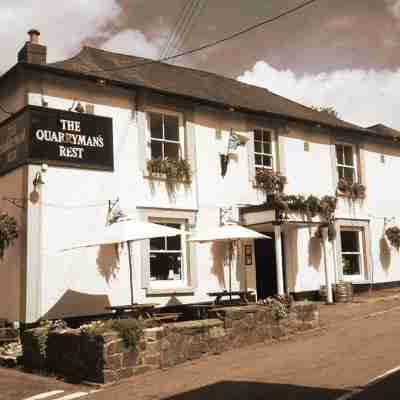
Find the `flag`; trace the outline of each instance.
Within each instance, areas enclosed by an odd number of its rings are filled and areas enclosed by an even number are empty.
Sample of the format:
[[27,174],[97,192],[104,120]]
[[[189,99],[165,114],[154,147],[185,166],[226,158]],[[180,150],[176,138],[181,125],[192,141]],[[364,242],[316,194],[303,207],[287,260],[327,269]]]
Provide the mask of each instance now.
[[228,154],[236,154],[237,152],[238,147],[242,144],[239,135],[238,135],[232,131],[230,133],[228,145]]

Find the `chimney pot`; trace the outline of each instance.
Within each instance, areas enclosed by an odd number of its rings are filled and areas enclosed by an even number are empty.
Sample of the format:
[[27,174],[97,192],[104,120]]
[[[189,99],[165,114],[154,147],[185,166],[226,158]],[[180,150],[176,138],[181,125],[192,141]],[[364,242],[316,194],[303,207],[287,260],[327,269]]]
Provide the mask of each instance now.
[[39,31],[35,29],[30,29],[32,30],[28,31],[28,34],[30,38],[30,43],[37,44],[39,44],[39,41],[40,31]]
[[47,52],[47,47],[39,44],[39,40],[40,32],[35,29],[31,29],[28,33],[29,37],[29,41],[26,42],[23,48],[19,51],[18,56],[18,62],[21,62],[37,64],[46,64]]

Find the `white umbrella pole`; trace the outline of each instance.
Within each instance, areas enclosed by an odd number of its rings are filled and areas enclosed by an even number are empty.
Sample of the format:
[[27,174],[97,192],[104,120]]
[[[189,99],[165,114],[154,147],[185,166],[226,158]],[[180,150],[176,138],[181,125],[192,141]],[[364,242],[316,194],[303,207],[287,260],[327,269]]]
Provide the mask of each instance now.
[[234,254],[234,247],[235,241],[230,241],[229,244],[229,254],[230,252],[229,261],[229,291],[230,301],[232,301],[232,265]]
[[134,303],[133,290],[133,269],[132,271],[133,266],[133,262],[131,252],[131,242],[129,241],[127,241],[128,251],[129,262],[130,280],[129,279],[130,285],[130,289],[131,305],[135,304]]

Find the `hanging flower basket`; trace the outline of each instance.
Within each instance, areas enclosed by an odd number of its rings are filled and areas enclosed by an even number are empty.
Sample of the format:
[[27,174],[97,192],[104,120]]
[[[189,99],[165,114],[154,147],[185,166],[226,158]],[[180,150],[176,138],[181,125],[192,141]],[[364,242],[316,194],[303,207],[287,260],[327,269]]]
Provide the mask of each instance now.
[[15,218],[4,213],[0,213],[0,260],[3,259],[5,250],[14,243],[14,242],[18,237],[18,233],[17,224]]
[[387,228],[385,232],[386,236],[391,244],[398,252],[400,248],[400,228],[396,226],[392,226],[394,227]]
[[266,193],[270,194],[277,193],[282,193],[287,182],[287,178],[279,173],[268,169],[261,168],[257,168],[255,178],[256,183],[257,187],[263,189]]
[[361,200],[365,199],[366,195],[366,186],[358,182],[354,182],[352,183],[344,179],[339,179],[337,187],[337,191],[339,195],[345,196],[353,200],[361,199]]

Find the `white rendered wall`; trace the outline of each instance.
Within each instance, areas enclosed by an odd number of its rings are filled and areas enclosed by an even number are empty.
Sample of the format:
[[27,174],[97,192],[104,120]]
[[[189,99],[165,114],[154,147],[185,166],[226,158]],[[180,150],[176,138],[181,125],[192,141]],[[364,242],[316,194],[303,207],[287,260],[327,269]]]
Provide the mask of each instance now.
[[[76,250],[68,253],[54,254],[53,249],[78,237],[88,236],[97,222],[106,220],[107,202],[119,197],[122,208],[142,218],[145,209],[176,210],[196,212],[196,229],[201,230],[218,225],[220,208],[261,203],[264,195],[253,188],[249,168],[249,160],[246,146],[240,146],[235,156],[231,158],[226,176],[222,178],[219,154],[225,152],[227,135],[231,128],[245,135],[250,131],[249,118],[235,112],[216,112],[199,106],[194,112],[193,120],[188,121],[187,140],[192,149],[190,155],[195,178],[190,188],[181,188],[173,199],[166,193],[164,181],[153,183],[145,176],[140,145],[140,116],[142,111],[134,112],[133,107],[120,107],[97,104],[92,101],[95,105],[95,114],[113,117],[115,173],[50,167],[44,176],[45,184],[41,188],[40,203],[29,203],[28,217],[32,226],[28,241],[28,271],[32,271],[30,283],[42,288],[37,295],[37,303],[28,304],[30,322],[44,315],[51,317],[77,314],[77,308],[87,313],[101,312],[106,304],[129,304],[129,273],[126,247],[122,252],[117,265],[113,247]],[[396,182],[396,171],[400,165],[397,150],[386,156],[385,164],[380,163],[380,150],[370,146],[364,151],[367,198],[361,207],[350,208],[341,200],[337,214],[341,218],[371,219],[371,239],[374,282],[400,280],[399,254],[390,250],[390,263],[381,264],[379,241],[382,233],[383,216],[397,215],[396,208],[400,195],[396,185],[384,182]],[[335,194],[336,183],[333,171],[331,139],[328,134],[309,129],[305,134],[303,125],[290,125],[285,136],[281,138],[284,164],[283,169],[288,178],[287,193],[323,196]],[[142,284],[142,244],[137,243],[133,246],[134,260],[134,285],[135,301],[164,304],[178,301],[182,303],[209,300],[207,292],[222,289],[227,283],[227,270],[223,271],[221,260],[224,253],[223,245],[193,244],[196,249],[196,286],[191,294],[149,296]],[[288,228],[286,249],[288,287],[292,291],[318,290],[325,281],[322,250],[314,239],[314,231],[306,227]],[[256,288],[254,257],[253,266],[238,268],[236,264],[232,274],[233,289],[243,288],[247,279],[247,288]],[[50,107],[68,109],[72,99],[46,96]],[[328,268],[335,282],[333,249],[328,245]],[[39,167],[32,165],[29,169],[29,193],[33,190],[31,182]],[[40,94],[29,94],[29,104],[40,104]],[[309,152],[304,149],[305,139],[310,143]],[[40,280],[34,284],[37,277],[35,270],[39,272]],[[40,249],[47,253],[40,259]],[[79,299],[79,305],[73,303],[73,299]]]
[[[365,204],[371,223],[371,250],[373,263],[374,267],[373,272],[373,277],[374,282],[381,282],[400,281],[400,256],[398,251],[392,248],[383,234],[385,229],[384,222],[385,218],[392,219],[393,223],[389,223],[387,227],[392,226],[394,224],[400,225],[400,188],[398,183],[398,179],[400,167],[400,150],[398,145],[388,146],[370,144],[365,146],[365,162],[367,193]],[[380,159],[383,154],[384,162]]]

